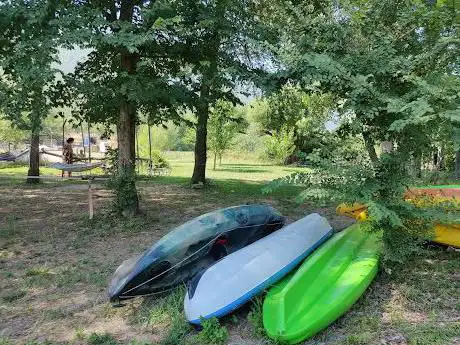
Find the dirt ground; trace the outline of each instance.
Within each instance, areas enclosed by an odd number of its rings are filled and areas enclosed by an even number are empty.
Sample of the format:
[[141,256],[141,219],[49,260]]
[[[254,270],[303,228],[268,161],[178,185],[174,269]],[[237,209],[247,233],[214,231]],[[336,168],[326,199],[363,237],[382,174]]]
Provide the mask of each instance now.
[[[235,194],[226,197],[218,190],[205,191],[191,189],[183,185],[145,183],[139,187],[143,216],[127,221],[122,221],[108,214],[112,194],[102,186],[95,186],[95,220],[88,221],[87,185],[83,184],[46,184],[40,187],[30,187],[23,185],[0,185],[0,337],[0,341],[16,343],[85,343],[88,335],[95,333],[108,333],[121,343],[137,342],[159,343],[168,331],[168,319],[157,315],[151,307],[152,299],[135,299],[122,308],[113,308],[108,302],[106,291],[112,273],[122,261],[144,250],[173,227],[201,214],[222,207],[249,202],[267,202],[280,209],[292,221],[314,210],[327,217],[336,228],[342,228],[351,223],[349,219],[336,216],[333,207],[313,208],[307,205],[298,206],[290,199],[264,195]],[[460,344],[460,286],[459,253],[435,248],[431,257],[418,263],[417,270],[390,277],[383,273],[351,312],[312,340],[307,344]],[[267,344],[267,340],[256,336],[246,319],[249,306],[237,313],[236,318],[241,322],[224,321],[230,332],[230,344],[250,345]],[[411,279],[405,278],[405,274],[411,275]]]

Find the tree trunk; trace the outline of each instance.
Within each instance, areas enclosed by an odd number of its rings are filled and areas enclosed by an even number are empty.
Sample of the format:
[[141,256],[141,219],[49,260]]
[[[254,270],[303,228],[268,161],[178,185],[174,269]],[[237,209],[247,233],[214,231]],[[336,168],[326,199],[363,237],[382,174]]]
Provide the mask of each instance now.
[[456,151],[455,169],[455,177],[456,179],[460,179],[460,149]]
[[205,185],[206,173],[207,149],[207,124],[209,112],[209,106],[207,103],[202,105],[198,111],[198,122],[196,128],[195,156],[195,159],[193,175],[191,181],[192,185],[201,183]]
[[219,154],[219,166],[222,166],[222,154]]
[[435,152],[434,150],[433,157],[433,169],[437,169],[438,165],[438,151],[437,147]]
[[216,170],[216,166],[217,154],[218,153],[214,152],[214,159],[213,166],[213,170]]
[[[135,181],[135,137],[136,105],[125,97],[121,103],[117,127],[118,149],[118,172],[116,189],[118,209],[123,216],[133,216],[139,212],[139,203]],[[137,66],[138,56],[127,51],[121,52],[121,68],[129,74],[135,74]],[[120,13],[120,19],[126,21],[131,21],[133,13],[133,3],[129,1],[124,1],[121,6]]]
[[413,157],[414,161],[414,174],[416,178],[421,178],[422,176],[422,154],[420,153],[415,153]]
[[[217,59],[218,61],[218,53],[220,45],[220,39],[218,33],[214,32],[208,39],[209,45],[207,49],[208,57],[210,64],[209,69],[204,69],[201,83],[199,104],[197,107],[197,115],[198,119],[196,129],[195,156],[195,160],[194,169],[191,181],[192,185],[199,184],[205,185],[206,181],[207,142],[207,124],[209,116],[210,106],[215,99],[212,99],[211,92],[214,88],[214,78],[216,77],[218,70]],[[217,4],[216,12],[221,12],[224,7]]]
[[379,160],[375,150],[374,144],[375,144],[372,138],[370,138],[369,134],[365,132],[362,133],[362,134],[369,157],[374,168],[378,165]]
[[118,150],[118,166],[117,201],[119,209],[124,216],[132,216],[139,212],[139,205],[137,191],[135,183],[135,116],[136,114],[134,106],[125,101],[121,105],[117,128]]
[[[39,155],[39,131],[35,128],[33,131],[32,129],[31,140],[29,165],[28,176],[37,177],[39,176],[39,160],[40,162]],[[40,179],[34,178],[28,178],[26,183],[38,183]]]

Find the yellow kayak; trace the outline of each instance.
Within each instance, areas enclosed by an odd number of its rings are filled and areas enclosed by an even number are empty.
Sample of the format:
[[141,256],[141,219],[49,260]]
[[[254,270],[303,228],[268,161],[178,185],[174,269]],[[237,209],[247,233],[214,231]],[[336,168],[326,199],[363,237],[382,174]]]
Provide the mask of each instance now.
[[455,247],[460,248],[460,224],[445,225],[439,224],[435,226],[435,237],[433,241],[443,244]]
[[[446,185],[439,188],[434,187],[432,188],[424,187],[410,190],[405,196],[406,200],[413,202],[417,205],[422,206],[432,202],[450,201],[453,200],[456,204],[458,201],[458,197],[460,194],[460,188],[456,186],[448,189]],[[442,244],[460,248],[460,224],[435,224],[435,236],[433,241]],[[336,209],[337,214],[354,218],[360,221],[366,220],[368,216],[367,211],[367,206],[359,203],[349,204],[341,203]],[[424,199],[425,197],[431,197],[432,201]]]

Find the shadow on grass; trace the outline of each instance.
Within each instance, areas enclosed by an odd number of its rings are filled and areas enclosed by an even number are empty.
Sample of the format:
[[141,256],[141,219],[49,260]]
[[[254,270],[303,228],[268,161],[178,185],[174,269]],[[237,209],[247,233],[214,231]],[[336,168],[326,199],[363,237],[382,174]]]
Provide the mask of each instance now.
[[[263,194],[262,189],[266,186],[266,182],[256,181],[252,181],[236,179],[214,179],[209,181],[209,184],[203,189],[204,193],[210,192],[213,193],[218,192],[220,197],[225,196],[226,199],[229,195],[242,196],[253,196],[265,197],[269,196],[273,197],[290,198],[294,198],[304,189],[300,186],[286,185],[268,194]],[[190,178],[171,176],[159,176],[157,177],[153,177],[149,179],[143,179],[140,185],[141,187],[143,183],[164,184],[174,184],[190,188]]]
[[266,169],[253,168],[249,167],[239,166],[238,167],[234,166],[236,167],[222,168],[218,168],[214,171],[220,172],[224,172],[243,173],[264,173],[271,172],[270,170]]
[[237,167],[262,167],[273,166],[273,164],[267,163],[246,163],[242,164],[234,163],[225,163],[220,166]]

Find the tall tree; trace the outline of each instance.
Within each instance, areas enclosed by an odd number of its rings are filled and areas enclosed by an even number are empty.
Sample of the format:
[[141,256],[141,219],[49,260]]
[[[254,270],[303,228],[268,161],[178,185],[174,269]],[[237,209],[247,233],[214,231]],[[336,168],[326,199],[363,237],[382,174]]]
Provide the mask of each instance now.
[[237,109],[230,102],[218,101],[211,110],[211,112],[208,124],[208,146],[214,155],[213,166],[214,171],[216,169],[217,157],[219,161],[221,165],[223,153],[230,148],[238,132],[241,132],[245,126],[245,122],[242,118],[238,116]]
[[188,49],[183,42],[178,39],[176,27],[180,20],[173,6],[174,2],[113,0],[114,1],[85,1],[71,2],[63,7],[61,18],[67,45],[76,44],[92,50],[87,59],[79,64],[74,74],[66,78],[70,86],[76,115],[91,121],[91,123],[116,124],[118,143],[118,169],[115,184],[118,210],[125,215],[131,215],[138,212],[138,199],[135,181],[135,127],[139,120],[139,112],[146,114],[148,123],[152,125],[160,123],[168,119],[179,119],[177,112],[179,99],[184,100],[191,93],[174,77],[181,67],[181,49]]
[[246,81],[254,79],[261,71],[259,53],[256,42],[260,42],[268,32],[261,29],[262,25],[256,13],[258,4],[250,0],[215,0],[200,2],[188,0],[182,3],[181,12],[185,40],[191,49],[186,57],[191,70],[189,81],[190,88],[198,95],[194,108],[197,116],[195,150],[195,163],[191,183],[206,183],[207,142],[207,124],[211,107],[220,99],[229,101],[235,104],[240,101],[236,95],[237,87]]
[[[339,162],[325,165],[324,178],[307,179],[317,187],[305,191],[304,196],[319,196],[329,198],[342,198],[351,202],[360,201],[370,204],[371,223],[377,228],[386,228],[384,237],[390,259],[399,260],[404,257],[404,251],[398,252],[398,243],[417,243],[417,233],[410,232],[419,225],[426,228],[430,216],[402,202],[402,196],[408,182],[405,164],[422,147],[427,145],[427,139],[446,124],[459,121],[460,100],[459,96],[460,80],[458,76],[460,35],[456,24],[460,9],[455,6],[455,1],[428,2],[419,0],[403,1],[365,1],[344,0],[324,3],[313,2],[308,6],[294,4],[286,1],[275,13],[279,19],[283,44],[279,55],[284,67],[279,74],[281,81],[294,80],[307,90],[318,90],[331,93],[342,100],[342,117],[348,124],[349,133],[362,135],[367,149],[370,166],[364,163],[356,164],[345,169],[339,169]],[[374,145],[385,141],[393,142],[395,150],[379,156]],[[399,237],[407,236],[405,240],[395,240]],[[289,17],[290,21],[282,20]]]
[[40,181],[31,177],[39,177],[39,138],[44,118],[48,115],[51,105],[51,99],[50,94],[56,79],[57,70],[53,69],[51,64],[57,61],[57,46],[56,41],[59,35],[59,31],[54,21],[56,17],[56,1],[10,1],[0,3],[0,107],[5,117],[13,123],[17,128],[30,131],[31,135],[30,148],[29,183],[34,183]]

